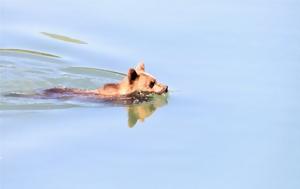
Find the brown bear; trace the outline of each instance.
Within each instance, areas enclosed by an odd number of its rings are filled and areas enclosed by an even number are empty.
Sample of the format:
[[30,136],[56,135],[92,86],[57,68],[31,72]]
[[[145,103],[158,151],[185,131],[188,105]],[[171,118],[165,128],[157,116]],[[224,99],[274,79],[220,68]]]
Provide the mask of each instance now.
[[103,99],[115,99],[127,97],[137,97],[141,95],[154,93],[152,94],[162,94],[168,92],[168,86],[164,85],[160,83],[151,75],[145,72],[145,68],[144,63],[140,63],[135,69],[131,68],[128,70],[128,74],[118,83],[112,83],[106,84],[99,88],[92,90],[88,90],[72,88],[53,88],[47,89],[43,91],[43,95],[50,96],[54,95],[57,96],[63,95],[76,96],[91,96]]

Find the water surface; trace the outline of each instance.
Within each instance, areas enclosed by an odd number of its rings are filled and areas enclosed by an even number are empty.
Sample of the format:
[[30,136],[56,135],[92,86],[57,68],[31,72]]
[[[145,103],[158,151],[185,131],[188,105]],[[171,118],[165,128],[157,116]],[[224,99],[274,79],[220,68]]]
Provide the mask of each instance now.
[[13,98],[1,96],[0,101],[0,188],[8,189],[23,188],[29,189],[52,188],[192,188],[284,188],[295,189],[300,187],[300,147],[300,104],[299,100],[300,46],[300,3],[294,0],[210,1],[97,1],[93,0],[81,1],[35,1],[0,0],[0,93],[17,92],[28,93],[50,87],[61,86],[84,88],[95,88],[105,83],[119,81],[129,69],[143,58],[147,70],[169,86],[171,93],[165,98],[156,98],[152,102],[128,106],[71,100]]

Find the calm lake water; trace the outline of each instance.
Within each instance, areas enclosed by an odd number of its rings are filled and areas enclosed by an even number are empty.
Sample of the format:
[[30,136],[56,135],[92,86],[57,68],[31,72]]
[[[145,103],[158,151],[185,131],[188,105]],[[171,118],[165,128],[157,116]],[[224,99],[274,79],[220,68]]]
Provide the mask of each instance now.
[[[295,0],[195,1],[140,1],[88,0],[82,1],[60,0],[43,1],[33,0],[22,1],[12,0],[0,0],[0,189],[56,189],[109,188],[152,189],[212,188],[244,189],[261,188],[300,189],[300,76],[300,2]],[[128,106],[75,100],[31,99],[16,97],[4,97],[6,93],[32,93],[38,90],[58,86],[85,88],[95,88],[105,83],[119,81],[130,67],[134,67],[142,58],[145,62],[146,70],[156,76],[159,81],[169,85],[170,92],[168,96],[154,98],[152,102]],[[136,114],[141,111],[146,112],[146,118]]]

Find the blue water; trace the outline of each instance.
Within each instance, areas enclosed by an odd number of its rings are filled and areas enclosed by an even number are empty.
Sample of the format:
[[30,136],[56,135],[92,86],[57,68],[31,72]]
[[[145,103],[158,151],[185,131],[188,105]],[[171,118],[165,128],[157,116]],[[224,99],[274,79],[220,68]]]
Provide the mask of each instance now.
[[[111,188],[150,189],[201,188],[256,189],[277,188],[300,189],[300,103],[299,99],[300,47],[300,2],[295,0],[209,1],[113,1],[76,1],[0,0],[0,92],[28,92],[56,86],[93,88],[108,82],[119,80],[129,67],[133,67],[143,58],[147,70],[170,88],[169,96],[152,103],[132,106],[124,106],[77,101],[44,100],[0,97],[0,189],[20,189]],[[127,120],[132,118],[130,108],[152,109],[147,117],[130,126]]]

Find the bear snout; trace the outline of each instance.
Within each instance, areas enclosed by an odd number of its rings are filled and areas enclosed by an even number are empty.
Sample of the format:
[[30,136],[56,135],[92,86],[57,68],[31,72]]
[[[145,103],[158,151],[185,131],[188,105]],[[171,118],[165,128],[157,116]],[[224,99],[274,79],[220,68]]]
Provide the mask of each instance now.
[[166,86],[164,91],[167,93],[168,91],[168,86]]

